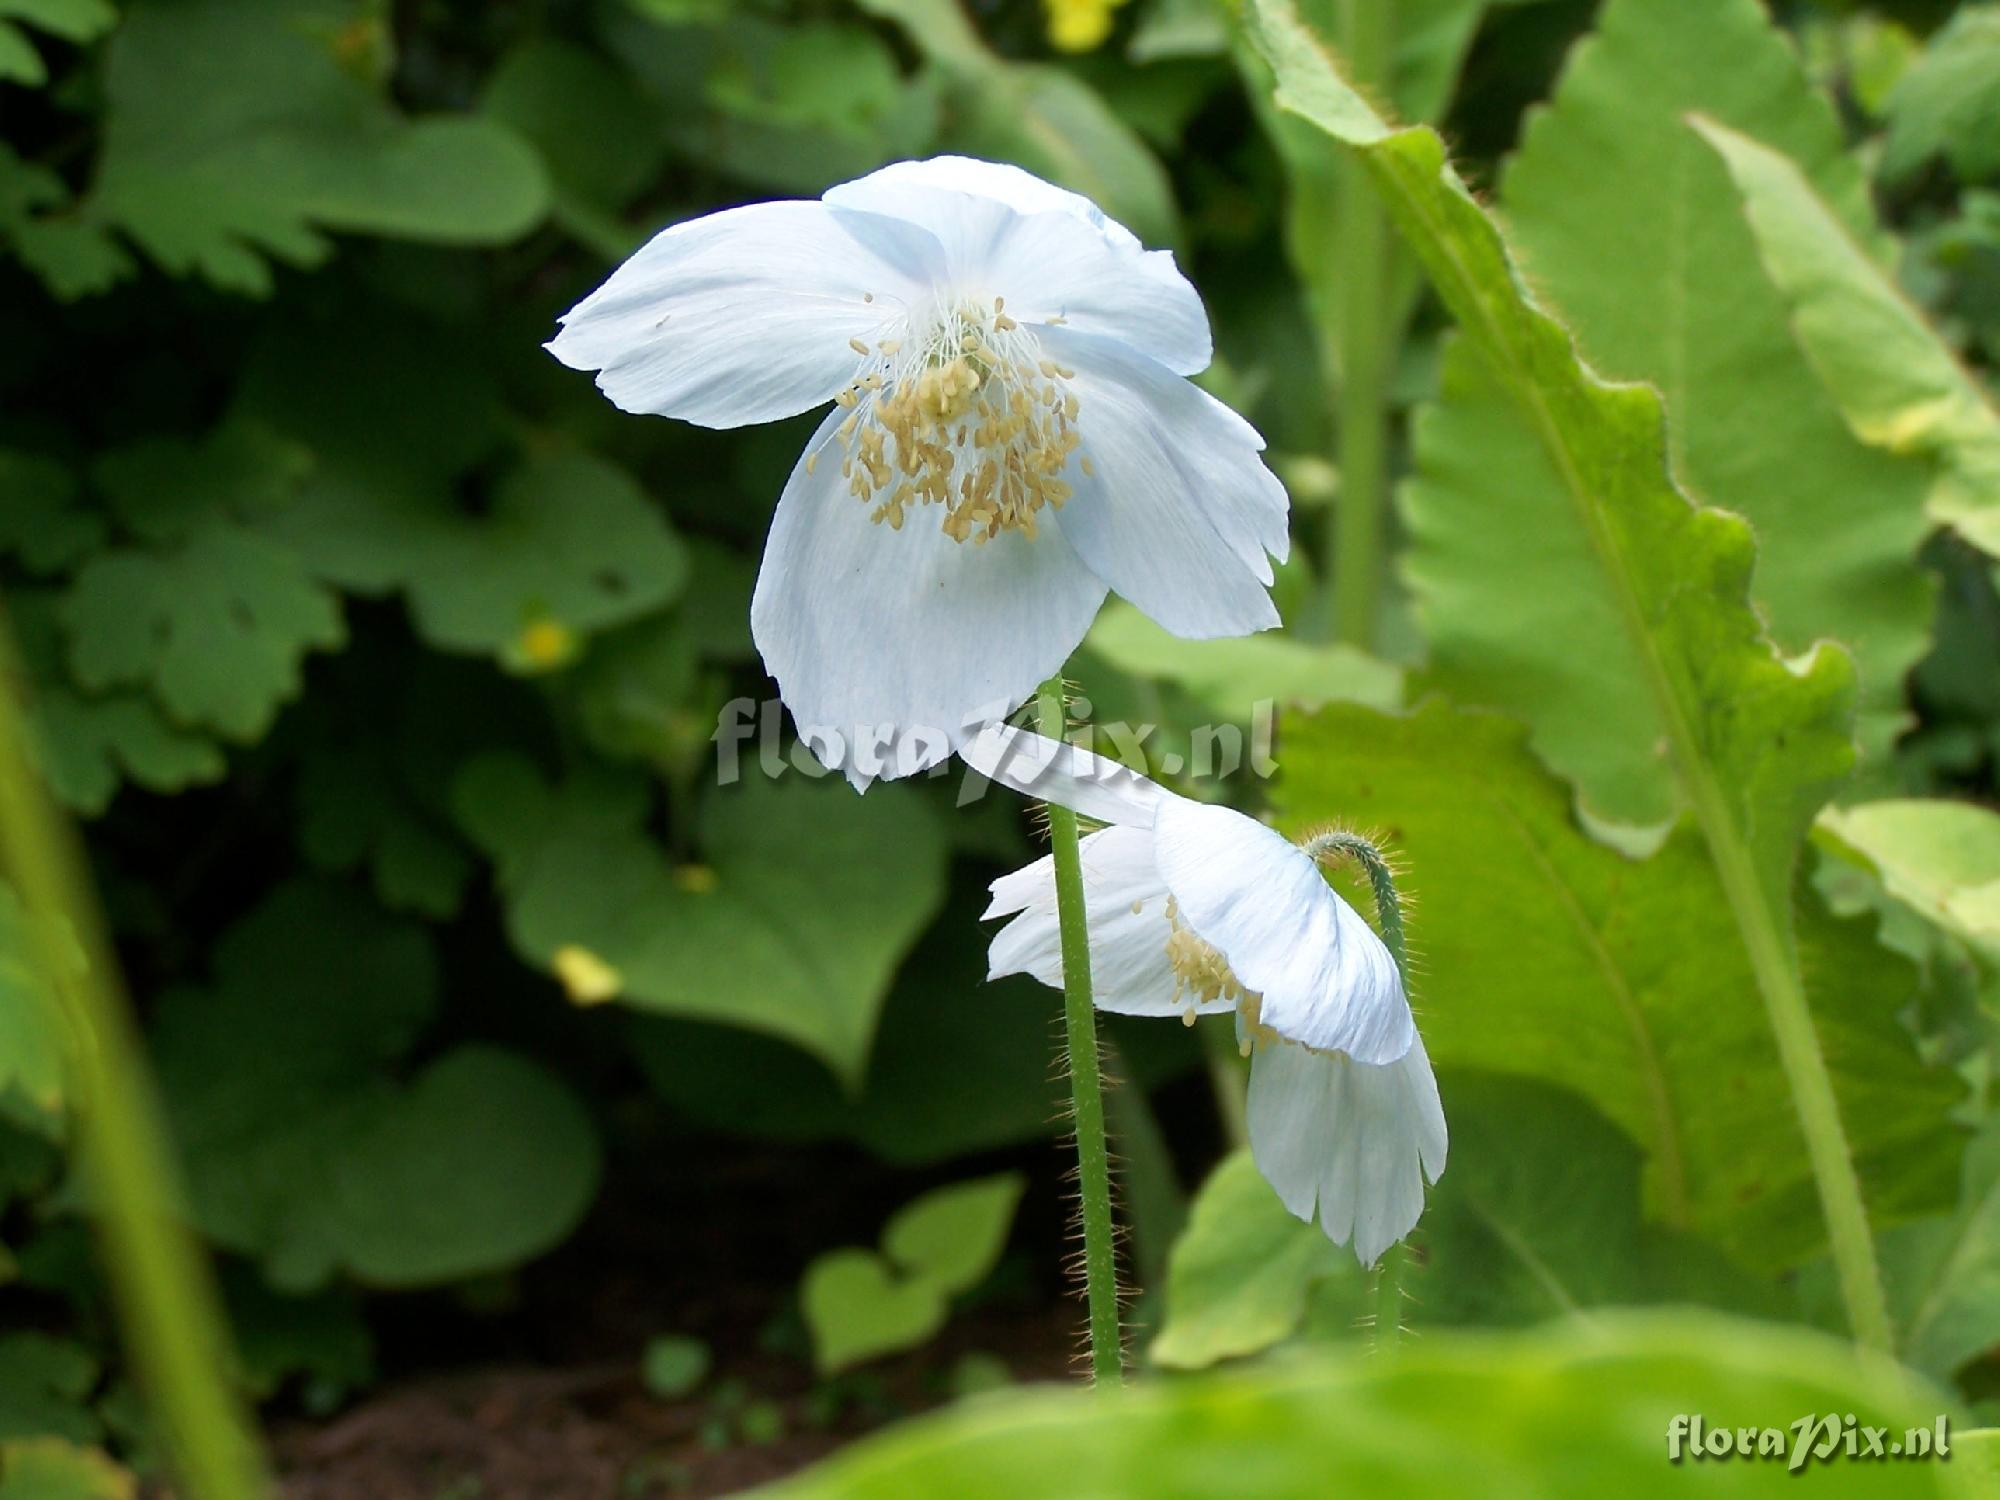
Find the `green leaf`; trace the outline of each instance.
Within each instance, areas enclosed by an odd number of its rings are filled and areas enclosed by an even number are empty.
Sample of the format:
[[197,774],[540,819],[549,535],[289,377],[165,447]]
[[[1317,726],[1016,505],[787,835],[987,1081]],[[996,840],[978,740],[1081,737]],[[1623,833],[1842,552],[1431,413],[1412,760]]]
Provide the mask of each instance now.
[[1910,1366],[1942,1380],[2000,1345],[2000,1129],[1988,1127],[1965,1152],[1962,1198],[1957,1213],[1890,1229],[1878,1243],[1900,1337],[1900,1355]]
[[437,1285],[521,1264],[555,1247],[570,1234],[595,1195],[599,1176],[598,1147],[592,1125],[570,1090],[543,1067],[525,1058],[494,1047],[466,1044],[423,1069],[391,1108],[346,1134],[331,1180],[329,1214],[339,1225],[339,1258],[352,1275],[366,1283],[384,1287]]
[[923,1345],[945,1324],[952,1296],[975,1287],[991,1273],[1004,1247],[1025,1183],[1019,1173],[1006,1173],[933,1190],[899,1210],[886,1225],[881,1240],[882,1256],[861,1248],[840,1249],[815,1258],[801,1283],[801,1302],[819,1370],[828,1374],[882,1355]]
[[[1704,1413],[1711,1425],[1788,1427],[1803,1414],[1833,1410],[1894,1431],[1932,1426],[1944,1400],[1882,1362],[1861,1362],[1849,1347],[1826,1336],[1687,1309],[1512,1334],[1434,1335],[1382,1358],[1358,1351],[1257,1371],[1135,1385],[1120,1391],[1048,1389],[1000,1392],[857,1443],[816,1468],[755,1493],[777,1500],[873,1500],[932,1494],[968,1500],[1043,1494],[1137,1495],[1174,1500],[1228,1493],[1271,1495],[1534,1495],[1547,1500],[1685,1495],[1692,1486],[1743,1497],[1797,1496],[1802,1484],[1780,1461],[1668,1462],[1666,1439],[1674,1416]],[[1843,1496],[1969,1496],[1952,1463],[1836,1463]]]
[[2000,968],[2000,814],[1972,804],[1937,800],[1899,799],[1826,810],[1819,823],[1820,836],[1840,851],[1861,859],[1879,875],[1888,893],[1924,919],[1963,940]]
[[293,547],[315,576],[357,592],[405,591],[420,632],[446,650],[492,654],[517,672],[547,671],[573,659],[589,633],[647,616],[678,596],[689,576],[686,550],[664,513],[625,469],[580,448],[548,447],[503,468],[509,430],[493,372],[468,348],[465,330],[389,318],[366,304],[347,318],[288,328],[253,361],[239,415],[308,445],[318,464],[295,502],[259,529]]
[[972,1289],[987,1277],[998,1262],[1026,1182],[1019,1173],[1004,1173],[932,1190],[898,1211],[886,1224],[881,1241],[883,1251],[906,1275],[924,1278],[951,1295]]
[[1909,177],[1930,158],[1942,153],[1962,180],[1975,181],[2000,171],[2000,5],[1967,4],[1933,37],[1916,63],[1903,75],[1886,102],[1889,130],[1880,165],[1881,175],[1891,183]]
[[229,1325],[246,1387],[260,1400],[272,1399],[295,1377],[304,1377],[307,1410],[319,1410],[368,1384],[375,1376],[373,1340],[358,1297],[348,1289],[329,1289],[308,1297],[286,1296],[269,1288],[257,1275],[238,1265],[225,1268],[224,1281]]
[[648,1392],[663,1400],[678,1399],[692,1394],[708,1376],[712,1367],[712,1356],[709,1346],[700,1339],[687,1336],[663,1336],[648,1340],[642,1355],[641,1378]]
[[412,606],[419,629],[431,643],[452,650],[493,654],[515,669],[534,672],[568,660],[567,653],[536,644],[589,633],[640,617],[675,599],[687,580],[687,555],[664,515],[626,472],[584,450],[568,450],[532,459],[501,482],[489,511],[478,519],[451,515],[413,517],[405,544]]
[[402,1063],[434,1010],[435,966],[423,929],[390,918],[345,887],[303,882],[282,887],[218,944],[212,988],[169,994],[158,1008],[152,1039],[157,1068],[186,1162],[194,1219],[217,1244],[260,1258],[273,1285],[287,1292],[312,1291],[339,1269],[368,1284],[393,1287],[435,1285],[507,1268],[550,1248],[570,1231],[595,1194],[599,1150],[588,1118],[562,1083],[528,1060],[483,1045],[461,1045],[405,1078]]
[[[2000,556],[2000,414],[1944,342],[1827,205],[1789,157],[1711,121],[1696,121],[1698,129],[1722,157],[1742,198],[1766,271],[1785,300],[1800,344],[1858,439],[1872,447],[1928,459],[1938,471],[1925,505],[1931,518],[1953,527],[1990,555]],[[1993,64],[2000,70],[2000,48],[1994,49]]]
[[299,781],[299,838],[303,855],[319,869],[345,873],[365,866],[384,905],[440,920],[458,912],[474,868],[472,858],[440,818],[416,801],[397,781],[393,768],[383,763],[381,745],[326,746],[315,742],[307,751]]
[[152,439],[104,454],[93,464],[92,479],[123,526],[148,543],[186,542],[215,521],[235,519],[251,525],[290,506],[313,464],[310,452],[252,423],[227,422],[198,443],[175,439]]
[[943,73],[955,121],[944,145],[973,155],[1012,161],[1088,197],[1150,245],[1174,244],[1181,236],[1171,186],[1159,161],[1130,127],[1082,79],[1056,66],[1005,61],[977,35],[955,0],[862,0],[863,10],[898,24]]
[[88,43],[112,29],[119,18],[110,0],[0,0],[0,16],[24,22],[50,34],[76,44]]
[[105,529],[101,516],[78,505],[79,487],[69,468],[44,456],[0,449],[0,541],[0,555],[13,555],[31,574],[44,575],[67,571],[103,544]]
[[861,1081],[884,994],[900,960],[942,900],[945,849],[942,833],[914,789],[889,787],[865,798],[794,775],[778,782],[756,775],[712,795],[704,805],[700,841],[707,863],[677,866],[643,828],[651,798],[642,779],[598,768],[553,788],[523,759],[492,755],[472,762],[457,780],[452,799],[462,828],[496,860],[511,938],[522,955],[557,972],[580,1004],[619,998],[639,1008],[742,1026],[780,1036],[817,1056],[851,1089]]
[[367,233],[451,244],[501,244],[529,230],[547,211],[548,187],[537,156],[519,136],[496,120],[471,116],[408,120],[392,105],[370,63],[390,46],[384,16],[352,0],[157,0],[133,5],[109,46],[104,81],[109,111],[98,175],[85,202],[93,223],[121,228],[170,274],[197,273],[221,288],[261,296],[271,289],[267,255],[308,267],[332,250],[321,230]]
[[[1461,319],[1473,347],[1450,351],[1440,402],[1417,419],[1417,476],[1404,495],[1413,544],[1407,567],[1442,685],[1464,700],[1509,708],[1531,719],[1539,751],[1574,781],[1592,813],[1613,822],[1659,825],[1690,796],[1686,738],[1703,736],[1737,693],[1725,683],[1744,650],[1730,650],[1707,672],[1673,683],[1704,663],[1684,651],[1695,631],[1729,629],[1753,655],[1766,656],[1741,605],[1754,533],[1757,565],[1751,593],[1777,646],[1789,654],[1833,637],[1854,654],[1863,766],[1879,771],[1907,718],[1902,679],[1925,648],[1931,598],[1916,563],[1928,464],[1866,448],[1853,437],[1792,337],[1783,300],[1764,275],[1728,173],[1685,121],[1691,110],[1752,130],[1795,156],[1853,234],[1874,237],[1862,183],[1827,102],[1812,92],[1792,48],[1753,0],[1695,0],[1668,7],[1612,0],[1574,56],[1547,111],[1535,115],[1501,185],[1505,222],[1536,296],[1559,308],[1594,376],[1650,384],[1665,400],[1663,430],[1639,392],[1572,375],[1566,383],[1596,408],[1591,431],[1551,432],[1557,410],[1522,382],[1546,383],[1520,346],[1496,365],[1485,333]],[[1656,447],[1687,495],[1740,514],[1750,531],[1711,511],[1692,514],[1648,455]],[[1809,678],[1830,698],[1841,666],[1821,658]],[[1743,817],[1784,841],[1789,819]],[[1597,473],[1607,462],[1626,471],[1616,492]],[[1700,579],[1669,612],[1662,602],[1687,579]],[[1545,336],[1539,358],[1575,361]],[[1788,694],[1804,715],[1808,690]]]
[[1317,706],[1335,698],[1387,709],[1401,704],[1403,674],[1399,668],[1345,644],[1312,644],[1274,632],[1228,639],[1184,640],[1171,635],[1125,601],[1114,600],[1100,613],[1084,645],[1119,671],[1178,684],[1219,717],[1232,722],[1247,719],[1257,705],[1278,702]]
[[71,1444],[60,1437],[34,1437],[0,1443],[0,1500],[133,1500],[138,1493],[136,1477],[99,1450]]
[[[1068,1085],[1052,1072],[1051,1018],[1061,998],[1025,975],[987,982],[985,946],[964,939],[977,925],[985,895],[960,883],[900,968],[885,1002],[864,1085],[858,1096],[845,1093],[825,1068],[794,1047],[760,1034],[659,1017],[636,1018],[629,1034],[636,1059],[654,1088],[681,1113],[714,1130],[788,1142],[850,1138],[883,1160],[904,1166],[924,1165],[1046,1138],[1060,1126]],[[1148,1088],[1191,1070],[1200,1052],[1189,1032],[1142,1019],[1103,1018],[1103,1029],[1114,1041],[1133,1088]],[[939,1058],[978,1058],[977,1068],[941,1068]],[[755,1091],[739,1087],[743,1076],[761,1080]]]
[[1965,1472],[1965,1492],[1969,1495],[1992,1492],[1995,1486],[2000,1486],[2000,1428],[1988,1427],[1953,1434],[1953,1459]]
[[[1689,807],[1775,1040],[1790,1101],[1804,1125],[1821,1206],[1839,1255],[1850,1318],[1864,1341],[1886,1345],[1889,1335],[1831,1062],[1803,981],[1791,902],[1798,849],[1809,820],[1851,769],[1855,665],[1839,648],[1823,643],[1793,662],[1778,656],[1749,597],[1753,536],[1743,519],[1693,504],[1671,482],[1661,397],[1649,386],[1605,384],[1580,361],[1568,332],[1531,301],[1498,229],[1450,168],[1435,131],[1391,128],[1343,81],[1284,0],[1259,0],[1255,30],[1281,81],[1279,101],[1356,150],[1462,333],[1447,372],[1446,408],[1471,396],[1501,443],[1477,454],[1485,478],[1472,509],[1411,506],[1419,547],[1409,570],[1427,604],[1436,660],[1459,663],[1450,676],[1528,717],[1544,755],[1582,781],[1583,801],[1628,823]],[[1780,73],[1795,65],[1748,0],[1713,0],[1661,9],[1612,1],[1593,49],[1564,75],[1572,92],[1591,58],[1619,60],[1613,36],[1696,17],[1696,56],[1678,69],[1647,51],[1612,93],[1640,100],[1663,77],[1766,78],[1769,68],[1713,68],[1713,57],[1777,53]],[[1830,605],[1845,634],[1872,634],[1853,609],[1863,581],[1850,579]],[[1470,542],[1494,544],[1422,577],[1423,552]],[[1601,145],[1591,150],[1590,181],[1627,180],[1658,171],[1652,155],[1624,175],[1606,172]],[[1552,552],[1558,566],[1516,560],[1507,544],[1525,537]],[[1603,804],[1606,756],[1625,781],[1626,800]],[[1821,496],[1812,495],[1812,536],[1834,536]],[[1526,478],[1554,513],[1515,507]],[[1882,683],[1895,650],[1871,654],[1870,682]],[[1689,134],[1698,162],[1720,176],[1721,165]],[[1551,175],[1568,192],[1589,186],[1573,172]],[[1739,38],[1724,24],[1747,15],[1752,29]],[[1621,647],[1609,661],[1593,649],[1602,638]],[[1627,223],[1625,204],[1614,204],[1604,222]],[[1667,303],[1650,284],[1632,297]],[[1544,141],[1557,129],[1555,114],[1541,118]]]
[[[1457,1072],[1443,1080],[1453,1137],[1450,1167],[1431,1193],[1420,1231],[1421,1259],[1407,1272],[1408,1322],[1419,1330],[1447,1324],[1504,1325],[1624,1306],[1692,1302],[1739,1311],[1766,1311],[1777,1303],[1774,1284],[1755,1280],[1693,1237],[1645,1224],[1640,1213],[1642,1154],[1629,1137],[1574,1094],[1517,1079]],[[1334,1336],[1348,1338],[1369,1283],[1348,1252],[1287,1212],[1244,1151],[1218,1167],[1198,1196],[1189,1232],[1177,1246],[1169,1273],[1166,1325],[1151,1352],[1155,1363],[1191,1369],[1281,1343],[1308,1321],[1309,1298],[1336,1303],[1344,1314]]]
[[266,733],[280,705],[300,692],[302,660],[310,650],[339,647],[346,639],[337,596],[308,576],[296,555],[282,545],[239,524],[220,522],[205,526],[182,543],[155,550],[122,549],[96,554],[79,571],[62,607],[63,622],[70,635],[70,666],[79,684],[89,691],[144,685],[176,722],[248,742]]
[[1234,1153],[1213,1170],[1193,1202],[1187,1227],[1174,1246],[1167,1271],[1165,1323],[1148,1351],[1152,1362],[1172,1369],[1194,1369],[1270,1347],[1293,1334],[1306,1314],[1308,1292],[1317,1283],[1346,1273],[1351,1257],[1315,1226],[1298,1221],[1283,1205],[1245,1149]]
[[[665,124],[629,76],[582,47],[540,35],[520,44],[503,57],[487,81],[482,106],[484,113],[514,129],[540,153],[550,184],[552,214],[568,231],[607,258],[621,258],[635,247],[640,233],[621,222],[621,214],[656,175],[666,152]],[[606,142],[618,142],[617,150],[604,149]]]
[[949,1310],[948,1299],[938,1287],[924,1278],[897,1279],[892,1267],[874,1252],[856,1247],[830,1252],[817,1258],[808,1269],[800,1287],[801,1307],[813,1342],[815,1365],[824,1374],[834,1373],[882,1355],[922,1346],[944,1326]]
[[11,23],[20,21],[71,43],[84,44],[97,38],[116,24],[117,14],[108,0],[0,0],[0,78],[36,88],[48,81],[46,64],[19,27]]
[[84,1445],[101,1439],[103,1427],[89,1407],[89,1399],[101,1375],[99,1361],[82,1345],[33,1332],[16,1332],[0,1336],[0,1441],[51,1435]]
[[[1648,1214],[1671,1227],[1697,1230],[1758,1267],[1798,1264],[1824,1244],[1809,1158],[1766,1016],[1750,999],[1756,983],[1726,890],[1696,831],[1684,822],[1649,859],[1632,859],[1589,837],[1575,824],[1567,791],[1528,754],[1520,726],[1497,715],[1461,713],[1436,700],[1406,718],[1342,706],[1284,722],[1285,772],[1273,791],[1283,828],[1321,825],[1331,817],[1383,830],[1407,868],[1398,881],[1412,907],[1418,1005],[1430,1054],[1440,1068],[1474,1068],[1541,1079],[1583,1095],[1645,1149]],[[1838,921],[1804,893],[1798,920],[1813,1021],[1874,1213],[1882,1222],[1929,1211],[1950,1198],[1956,1170],[1948,1116],[1962,1089],[1948,1070],[1925,1068],[1896,1016],[1918,987],[1913,969],[1876,943],[1867,921]]]

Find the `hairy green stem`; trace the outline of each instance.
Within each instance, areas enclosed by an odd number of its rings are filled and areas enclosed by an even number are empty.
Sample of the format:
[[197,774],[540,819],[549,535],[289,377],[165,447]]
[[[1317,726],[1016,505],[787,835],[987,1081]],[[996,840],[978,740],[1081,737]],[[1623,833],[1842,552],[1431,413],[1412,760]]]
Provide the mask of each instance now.
[[[1384,574],[1384,533],[1388,503],[1390,432],[1389,385],[1398,317],[1392,284],[1392,242],[1386,212],[1362,160],[1343,152],[1335,173],[1332,274],[1339,278],[1330,328],[1329,373],[1336,379],[1337,463],[1339,474],[1327,572],[1332,581],[1335,632],[1339,640],[1366,649],[1373,649]],[[1366,86],[1383,87],[1389,74],[1393,41],[1392,0],[1340,0],[1338,45],[1354,77]]]
[[1373,1345],[1378,1350],[1394,1349],[1400,1341],[1402,1331],[1403,1297],[1402,1290],[1403,1274],[1408,1255],[1406,1244],[1398,1242],[1385,1250],[1375,1270],[1375,1307],[1372,1329]]
[[[1316,862],[1340,854],[1353,859],[1363,870],[1369,882],[1376,910],[1378,928],[1408,992],[1409,980],[1402,906],[1389,865],[1378,845],[1360,834],[1334,830],[1311,838],[1303,847]],[[1402,1332],[1403,1277],[1408,1255],[1407,1247],[1399,1242],[1387,1248],[1375,1270],[1373,1337],[1377,1349],[1394,1348]]]
[[[1094,1008],[1077,815],[1052,801],[1047,806],[1056,890],[1065,1000],[1065,1023],[1084,1244],[1083,1265],[1088,1317],[1091,1368],[1097,1385],[1113,1388],[1122,1382],[1123,1365],[1104,1102]],[[1059,676],[1042,685],[1038,698],[1040,728],[1045,737],[1060,740],[1066,736],[1067,720],[1063,686]]]
[[184,1496],[191,1500],[262,1500],[269,1492],[267,1473],[250,1423],[229,1383],[234,1365],[216,1290],[200,1251],[187,1231],[165,1125],[118,980],[115,960],[73,831],[51,803],[29,755],[21,672],[5,622],[0,619],[0,862],[23,910],[29,958],[65,1043],[71,1110],[83,1172],[125,1338]]

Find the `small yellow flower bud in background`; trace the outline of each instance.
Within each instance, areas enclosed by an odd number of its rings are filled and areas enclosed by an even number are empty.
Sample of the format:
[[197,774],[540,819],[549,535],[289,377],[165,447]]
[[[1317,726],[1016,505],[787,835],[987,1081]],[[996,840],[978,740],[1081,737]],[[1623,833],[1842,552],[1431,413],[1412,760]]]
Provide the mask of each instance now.
[[709,866],[691,863],[677,866],[673,873],[674,882],[678,889],[691,894],[709,894],[717,888],[719,882],[715,871]]
[[1045,0],[1048,12],[1048,36],[1052,45],[1061,51],[1082,52],[1094,50],[1105,42],[1112,28],[1112,10],[1123,0]]
[[573,660],[582,644],[576,632],[555,619],[541,618],[527,623],[512,643],[508,662],[518,670],[532,674],[558,669]]
[[552,969],[573,1004],[584,1007],[598,1005],[614,999],[621,992],[623,980],[619,971],[596,954],[580,945],[566,944],[556,951],[552,959]]

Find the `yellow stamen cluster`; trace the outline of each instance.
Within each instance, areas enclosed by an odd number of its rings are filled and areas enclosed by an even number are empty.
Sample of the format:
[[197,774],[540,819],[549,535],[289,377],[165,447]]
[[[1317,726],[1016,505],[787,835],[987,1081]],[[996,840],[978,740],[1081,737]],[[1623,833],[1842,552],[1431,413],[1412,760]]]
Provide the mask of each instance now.
[[1222,953],[1182,923],[1175,898],[1169,895],[1164,909],[1171,928],[1165,951],[1175,975],[1174,1002],[1187,1002],[1182,1020],[1191,1027],[1195,1022],[1198,1004],[1224,1000],[1234,1002],[1240,1018],[1241,1049],[1247,1057],[1256,1041],[1274,1042],[1282,1039],[1261,1021],[1262,994],[1247,989],[1232,971]]
[[942,528],[953,540],[983,542],[1012,529],[1033,540],[1042,508],[1059,507],[1074,491],[1061,475],[1079,445],[1077,396],[1067,387],[1075,372],[1041,356],[1038,342],[1004,311],[1004,298],[995,298],[989,311],[979,303],[961,305],[943,316],[905,359],[900,338],[853,345],[865,356],[860,375],[834,399],[851,413],[836,431],[846,456],[841,467],[851,494],[872,507],[871,520],[900,530],[908,508],[915,504],[943,506]]

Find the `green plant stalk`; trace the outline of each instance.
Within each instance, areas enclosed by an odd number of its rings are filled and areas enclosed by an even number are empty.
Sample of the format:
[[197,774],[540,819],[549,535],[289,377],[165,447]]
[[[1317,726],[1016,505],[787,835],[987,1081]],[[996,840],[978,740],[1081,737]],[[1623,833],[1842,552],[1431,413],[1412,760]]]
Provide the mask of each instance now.
[[[1293,106],[1366,162],[1382,198],[1455,320],[1506,391],[1513,392],[1558,477],[1613,588],[1625,626],[1644,665],[1648,688],[1662,714],[1670,753],[1730,905],[1768,1015],[1809,1156],[1851,1331],[1861,1345],[1886,1352],[1892,1339],[1881,1278],[1856,1172],[1823,1053],[1817,1040],[1785,912],[1766,895],[1746,835],[1705,755],[1696,724],[1652,635],[1651,625],[1609,521],[1602,512],[1587,458],[1573,450],[1550,399],[1525,366],[1532,353],[1454,241],[1450,195],[1433,192],[1409,175],[1409,163],[1382,148],[1396,133],[1344,84],[1340,66],[1326,58],[1334,89]],[[1260,13],[1260,24],[1305,29],[1276,6]]]
[[[1073,811],[1052,802],[1047,804],[1064,982],[1065,1024],[1084,1244],[1083,1259],[1091,1368],[1096,1385],[1113,1388],[1122,1383],[1123,1367],[1104,1099],[1096,1029],[1077,818]],[[1039,726],[1044,736],[1061,741],[1067,733],[1064,687],[1059,676],[1042,685],[1038,697]]]
[[[1408,994],[1410,982],[1407,963],[1405,928],[1402,907],[1389,864],[1378,846],[1366,837],[1341,830],[1318,835],[1307,841],[1306,852],[1317,861],[1336,854],[1345,854],[1361,866],[1369,881],[1380,934],[1393,959]],[[1399,1242],[1386,1249],[1375,1271],[1373,1339],[1376,1349],[1391,1349],[1399,1342],[1402,1331],[1403,1278],[1408,1256],[1407,1246]]]
[[229,1383],[235,1367],[216,1290],[201,1253],[186,1229],[163,1119],[119,983],[114,958],[74,832],[52,804],[30,759],[21,672],[5,620],[0,618],[0,862],[23,907],[30,951],[65,1037],[78,1149],[126,1341],[186,1500],[263,1500],[270,1493],[267,1471],[249,1420]]
[[[1336,639],[1367,650],[1374,647],[1385,570],[1384,537],[1388,501],[1390,432],[1389,385],[1394,343],[1400,320],[1391,281],[1393,244],[1386,212],[1363,161],[1343,152],[1335,169],[1332,273],[1338,278],[1332,311],[1331,348],[1322,362],[1338,385],[1336,402],[1338,491],[1335,496],[1326,576],[1332,580]],[[1356,79],[1379,89],[1388,77],[1393,46],[1393,0],[1339,0],[1338,44]]]

